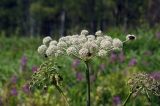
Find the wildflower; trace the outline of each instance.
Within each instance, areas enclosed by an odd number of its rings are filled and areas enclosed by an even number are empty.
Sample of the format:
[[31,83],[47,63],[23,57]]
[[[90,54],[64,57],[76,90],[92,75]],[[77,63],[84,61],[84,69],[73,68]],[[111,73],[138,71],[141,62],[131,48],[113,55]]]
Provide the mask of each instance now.
[[82,30],[81,33],[81,35],[87,35],[89,32],[86,30]]
[[66,51],[68,55],[75,55],[77,53],[77,49],[74,47],[69,47]]
[[95,36],[93,35],[90,35],[86,36],[88,39],[88,41],[92,41],[95,40]]
[[80,60],[79,59],[75,59],[72,63],[72,67],[75,68],[80,64]]
[[124,62],[125,58],[125,56],[123,52],[122,52],[117,56],[119,57],[119,61],[122,62]]
[[128,34],[126,37],[126,40],[135,40],[136,39],[135,35]]
[[22,56],[21,61],[21,65],[24,66],[27,64],[27,57],[26,56]]
[[110,59],[112,63],[116,61],[117,60],[117,56],[113,51],[110,56]]
[[121,104],[121,100],[119,96],[114,96],[113,99],[113,104],[116,106]]
[[99,57],[105,57],[107,55],[107,51],[102,49],[102,50],[99,51],[98,54]]
[[67,44],[63,41],[62,41],[58,43],[57,46],[59,49],[63,49],[67,47]]
[[11,95],[13,96],[17,96],[18,94],[17,89],[16,88],[12,88],[10,92]]
[[158,72],[154,72],[150,73],[150,77],[154,78],[156,80],[160,80],[160,72],[156,71]]
[[24,71],[26,69],[27,63],[27,57],[26,56],[22,56],[21,60],[20,69],[22,71]]
[[85,58],[91,56],[91,54],[90,54],[88,49],[84,48],[83,48],[79,50],[79,53],[80,57],[81,57],[85,59],[87,59]]
[[50,42],[49,45],[57,45],[57,41],[55,40],[54,40]]
[[76,79],[79,81],[83,80],[83,76],[81,72],[76,72]]
[[23,85],[22,89],[24,93],[29,93],[30,92],[29,85],[30,84],[27,84]]
[[34,72],[34,73],[38,71],[38,67],[37,66],[33,66],[32,68],[32,72]]
[[49,44],[52,40],[53,39],[49,36],[48,36],[44,38],[43,39],[43,44],[47,46],[49,45]]
[[122,41],[117,38],[114,38],[113,41],[113,46],[115,49],[119,49],[122,48],[123,44]]
[[15,75],[11,77],[11,82],[14,84],[16,84],[17,80],[17,75],[16,77]]
[[99,45],[104,38],[105,37],[100,37],[102,36],[96,38],[96,43]]
[[98,31],[94,34],[97,36],[103,36],[103,34],[101,30]]
[[132,74],[134,75],[128,80],[129,87],[130,85],[131,92],[135,93],[139,92],[140,89],[140,92],[144,93],[145,92],[143,91],[150,92],[155,95],[158,96],[160,96],[160,85],[159,81],[156,80],[148,74],[144,73],[140,73],[136,74]]
[[137,62],[136,58],[132,58],[129,62],[129,66],[134,66],[138,63]]
[[47,46],[46,45],[42,45],[38,47],[38,53],[43,56],[45,55],[47,48]]
[[58,47],[54,45],[50,45],[47,49],[46,51],[46,55],[50,57],[51,56],[55,56],[55,53],[58,49]]
[[[122,50],[123,44],[123,43],[120,39],[116,38],[112,39],[110,36],[104,35],[103,34],[100,30],[95,33],[95,35],[88,35],[88,31],[86,30],[82,30],[79,36],[78,34],[75,35],[71,35],[63,37],[61,37],[58,41],[58,43],[56,40],[52,40],[52,38],[48,36],[43,39],[43,44],[45,45],[41,45],[38,49],[38,53],[44,56],[45,55],[49,58],[51,58],[63,55],[67,55],[71,56],[73,55],[79,58],[84,59],[91,59],[91,57],[95,57],[98,56],[102,57],[106,56],[109,52],[114,51],[118,51]],[[125,38],[132,39],[136,37],[132,35],[131,35],[127,35],[127,37]],[[49,43],[49,47],[48,45]]]
[[55,54],[55,58],[56,57],[60,56],[64,54],[64,52],[60,50],[57,50]]
[[112,42],[114,40],[109,36],[105,35],[104,38],[109,41]]
[[101,41],[100,46],[102,49],[107,49],[105,50],[110,49],[112,48],[112,43],[109,41],[105,39]]

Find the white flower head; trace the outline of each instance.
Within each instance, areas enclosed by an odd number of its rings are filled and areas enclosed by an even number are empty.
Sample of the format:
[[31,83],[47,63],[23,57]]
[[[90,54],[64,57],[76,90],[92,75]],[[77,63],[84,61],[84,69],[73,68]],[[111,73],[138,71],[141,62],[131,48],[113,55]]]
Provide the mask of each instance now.
[[66,50],[66,52],[69,56],[70,55],[77,54],[77,50],[74,46],[72,46],[70,47]]
[[47,51],[47,46],[46,45],[42,45],[38,47],[38,50],[37,50],[40,55],[45,55],[46,49]]
[[79,56],[84,59],[86,59],[88,57],[89,51],[87,48],[83,48],[79,50]]
[[101,30],[99,30],[94,34],[97,36],[103,36],[103,34]]
[[88,30],[82,30],[81,33],[81,35],[87,35],[89,33]]
[[72,34],[72,38],[78,38],[80,36],[77,34],[73,35]]
[[63,42],[65,41],[60,41],[60,43],[59,41],[57,45],[59,49],[63,49],[67,48],[67,43]]
[[79,35],[79,38],[83,38],[87,36],[85,35]]
[[58,49],[55,53],[55,57],[61,56],[65,53],[63,51],[59,50]]
[[106,35],[107,36],[104,36],[105,39],[111,42],[113,41],[111,37]]
[[49,45],[57,45],[58,42],[55,40],[54,40],[50,42]]
[[77,40],[79,40],[79,43],[83,44],[84,43],[88,40],[87,39],[86,37],[81,37]]
[[59,40],[59,42],[64,41],[64,42],[68,40],[68,38],[66,37],[61,37]]
[[123,43],[120,39],[116,38],[114,38],[112,44],[113,42],[113,47],[117,49],[122,48],[123,47]]
[[72,37],[70,40],[72,45],[78,45],[80,43],[78,37],[74,37],[76,38]]
[[92,41],[95,40],[95,36],[93,35],[90,35],[86,36],[88,39],[88,41]]
[[134,35],[129,34],[126,36],[126,40],[135,40],[136,38],[136,36]]
[[107,49],[111,49],[112,48],[112,44],[109,40],[103,39],[100,44],[100,46],[101,48],[106,50]]
[[43,44],[47,46],[48,46],[51,41],[52,41],[52,38],[49,36],[43,38]]
[[50,56],[54,56],[55,53],[58,49],[58,47],[54,45],[50,45],[46,51],[46,55],[50,57]]
[[98,44],[102,43],[100,42],[105,38],[103,37],[99,36],[101,37],[96,37],[96,43]]
[[97,51],[98,50],[98,46],[95,41],[88,41],[83,44],[83,48],[87,48],[91,54],[92,53],[93,53]]
[[98,56],[101,57],[105,57],[107,55],[107,51],[102,49],[100,51],[99,49]]

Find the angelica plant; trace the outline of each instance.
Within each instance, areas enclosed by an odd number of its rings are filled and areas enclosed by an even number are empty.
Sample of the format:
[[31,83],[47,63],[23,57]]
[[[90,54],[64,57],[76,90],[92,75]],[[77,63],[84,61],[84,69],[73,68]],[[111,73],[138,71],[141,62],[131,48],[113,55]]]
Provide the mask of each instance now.
[[125,106],[132,95],[135,95],[136,96],[140,93],[145,94],[149,102],[151,103],[151,99],[149,94],[151,93],[152,94],[156,96],[160,96],[160,82],[156,80],[152,77],[145,73],[137,73],[139,74],[134,74],[130,77],[128,81],[128,85],[130,86],[130,92],[126,100],[123,105],[124,106]]
[[[58,75],[59,75],[56,67],[57,67],[54,63],[56,59],[64,55],[77,58],[84,62],[84,63],[86,67],[86,72],[87,98],[87,106],[91,106],[90,95],[90,64],[91,66],[90,61],[91,60],[95,57],[99,57],[103,58],[107,56],[113,51],[121,51],[123,47],[123,45],[126,41],[133,40],[136,38],[134,35],[128,35],[126,36],[126,40],[122,41],[121,40],[117,38],[113,38],[110,36],[103,34],[102,31],[98,31],[94,34],[96,35],[89,35],[89,32],[86,30],[82,30],[80,34],[65,36],[66,37],[62,37],[57,41],[52,39],[52,38],[48,36],[43,39],[43,44],[38,47],[38,53],[43,57],[45,57],[50,61],[41,66],[39,71],[33,75],[33,80],[31,86],[31,88],[34,88],[35,85],[38,85],[39,88],[43,88],[47,86],[52,84],[56,86],[59,91],[63,94],[59,84],[60,77],[55,76]],[[44,82],[49,81],[46,83]]]

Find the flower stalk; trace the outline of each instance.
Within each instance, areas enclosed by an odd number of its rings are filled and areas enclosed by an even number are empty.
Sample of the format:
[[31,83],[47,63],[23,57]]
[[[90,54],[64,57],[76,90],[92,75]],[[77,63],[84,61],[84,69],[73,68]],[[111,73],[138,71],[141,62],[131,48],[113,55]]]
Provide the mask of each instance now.
[[58,89],[58,90],[61,95],[65,101],[67,106],[69,106],[69,104],[67,98],[61,88],[57,85],[54,86]]
[[86,74],[87,88],[87,105],[85,106],[90,106],[90,71],[89,62],[87,61],[85,61],[86,67]]
[[123,106],[127,106],[126,105],[130,98],[133,93],[134,92],[130,92],[123,105]]

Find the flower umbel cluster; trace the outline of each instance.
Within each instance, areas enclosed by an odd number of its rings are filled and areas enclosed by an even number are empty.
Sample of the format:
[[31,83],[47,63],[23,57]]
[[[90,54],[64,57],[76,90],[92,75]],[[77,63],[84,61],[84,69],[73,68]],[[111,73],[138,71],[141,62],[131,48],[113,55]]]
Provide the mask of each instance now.
[[122,50],[123,44],[126,41],[135,39],[135,36],[133,35],[128,35],[127,34],[126,39],[124,42],[117,38],[112,38],[109,36],[103,34],[102,31],[98,31],[94,34],[96,35],[89,35],[89,32],[86,30],[82,30],[80,34],[74,35],[71,36],[71,35],[63,37],[61,37],[58,41],[54,40],[52,40],[52,38],[48,36],[43,39],[43,43],[38,49],[38,53],[43,56],[47,56],[48,58],[52,58],[64,55],[74,56],[81,59],[85,61],[97,56],[100,57],[104,57],[111,51],[113,51],[118,50],[118,51]]
[[138,73],[140,74],[135,74],[129,79],[128,83],[130,86],[132,92],[134,93],[143,92],[141,93],[146,93],[150,92],[155,95],[158,96],[160,96],[160,82],[157,80],[156,80],[148,75],[149,74],[143,73]]

